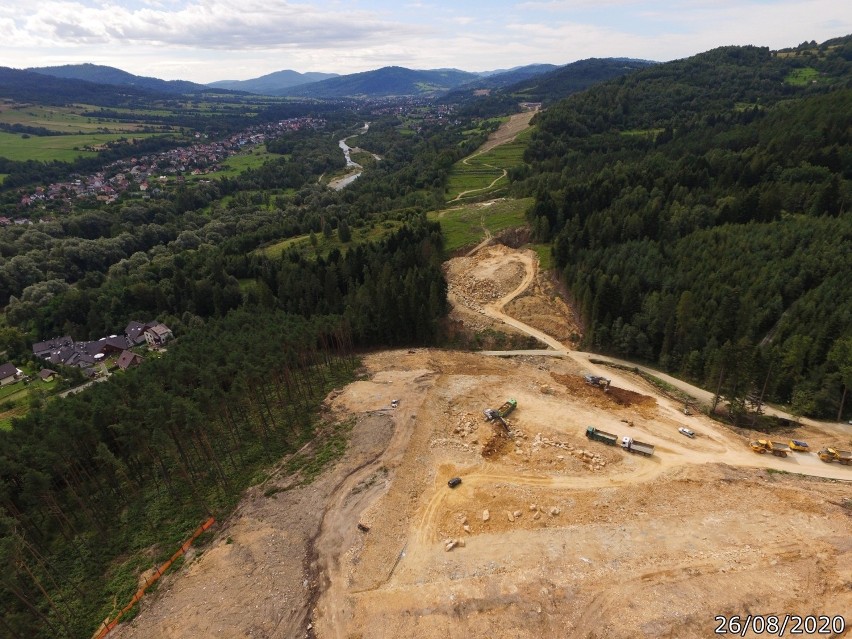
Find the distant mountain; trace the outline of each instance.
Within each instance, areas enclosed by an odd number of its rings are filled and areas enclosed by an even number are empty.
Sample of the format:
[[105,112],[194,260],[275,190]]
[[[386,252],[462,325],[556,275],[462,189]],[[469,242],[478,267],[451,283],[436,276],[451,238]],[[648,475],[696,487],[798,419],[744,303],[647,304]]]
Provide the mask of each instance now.
[[291,70],[282,70],[256,78],[242,81],[234,80],[223,80],[210,83],[206,86],[217,88],[244,91],[264,95],[279,95],[281,91],[296,86],[304,84],[318,82],[339,76],[340,74],[315,72],[301,73]]
[[480,77],[468,86],[480,88],[498,88],[512,85],[521,82],[530,78],[552,72],[560,68],[559,66],[551,64],[533,64],[505,70],[499,70],[479,73]]
[[42,104],[59,105],[76,102],[101,106],[118,106],[137,99],[165,98],[169,95],[136,87],[102,84],[76,79],[66,79],[29,71],[0,67],[0,97],[8,98],[13,100],[37,102]]
[[80,80],[102,84],[131,87],[162,93],[179,94],[209,92],[210,88],[204,85],[182,80],[168,81],[150,77],[138,76],[113,67],[84,63],[86,64],[30,68],[25,70],[58,78]]
[[438,95],[464,84],[476,80],[479,75],[454,69],[416,70],[393,66],[371,71],[340,76],[319,82],[301,85],[282,91],[281,95],[320,98],[413,96]]
[[592,85],[656,65],[657,62],[624,58],[590,58],[565,65],[550,72],[525,79],[508,88],[512,93],[532,102],[553,102],[588,88]]

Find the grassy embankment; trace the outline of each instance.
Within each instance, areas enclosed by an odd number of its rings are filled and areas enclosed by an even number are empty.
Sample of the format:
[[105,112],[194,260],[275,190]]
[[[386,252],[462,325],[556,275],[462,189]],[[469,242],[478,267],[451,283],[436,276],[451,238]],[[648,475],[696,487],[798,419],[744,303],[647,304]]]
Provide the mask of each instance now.
[[466,197],[479,197],[497,192],[507,186],[508,182],[506,171],[523,163],[523,154],[532,129],[528,129],[518,134],[514,141],[498,146],[485,153],[475,154],[456,163],[449,176],[447,185],[446,198],[449,201]]

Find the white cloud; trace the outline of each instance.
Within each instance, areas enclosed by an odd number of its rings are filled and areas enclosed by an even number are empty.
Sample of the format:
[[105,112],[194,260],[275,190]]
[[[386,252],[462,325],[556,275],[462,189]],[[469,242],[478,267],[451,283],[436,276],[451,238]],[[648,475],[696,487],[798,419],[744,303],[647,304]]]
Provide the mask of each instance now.
[[19,67],[88,62],[115,66],[134,73],[205,82],[220,79],[244,79],[283,69],[348,73],[394,64],[416,68],[456,67],[471,70],[485,70],[541,62],[561,64],[588,57],[629,56],[663,61],[683,57],[726,44],[753,44],[775,48],[852,33],[852,4],[828,0],[585,0],[476,1],[464,4],[447,0],[417,0],[397,5],[388,0],[361,0],[357,2],[299,0],[0,0],[0,64]]
[[214,50],[230,49],[245,50],[278,47],[308,46],[321,48],[338,47],[344,42],[358,43],[377,38],[394,38],[421,33],[422,29],[381,20],[374,13],[363,11],[330,10],[309,4],[297,4],[280,0],[231,2],[219,0],[196,1],[175,10],[168,10],[154,3],[147,7],[130,8],[117,5],[91,7],[78,2],[44,2],[36,5],[34,13],[17,21],[20,29],[39,42],[74,45],[84,44],[157,45],[189,47]]

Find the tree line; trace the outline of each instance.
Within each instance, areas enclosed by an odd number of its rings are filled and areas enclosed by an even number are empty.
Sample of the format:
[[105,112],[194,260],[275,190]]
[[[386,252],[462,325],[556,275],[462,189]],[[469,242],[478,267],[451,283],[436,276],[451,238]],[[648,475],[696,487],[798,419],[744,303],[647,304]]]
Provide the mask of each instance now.
[[[652,363],[713,388],[722,387],[733,406],[755,397],[792,405],[798,413],[838,419],[851,378],[837,357],[852,332],[849,245],[852,234],[852,149],[847,115],[852,107],[852,60],[848,38],[802,57],[785,56],[755,47],[725,47],[689,59],[656,66],[569,98],[541,114],[525,158],[530,164],[513,172],[515,191],[537,196],[529,218],[538,239],[552,242],[555,262],[579,304],[586,327],[586,346]],[[806,67],[818,70],[818,81],[802,86],[788,81],[793,70]]]

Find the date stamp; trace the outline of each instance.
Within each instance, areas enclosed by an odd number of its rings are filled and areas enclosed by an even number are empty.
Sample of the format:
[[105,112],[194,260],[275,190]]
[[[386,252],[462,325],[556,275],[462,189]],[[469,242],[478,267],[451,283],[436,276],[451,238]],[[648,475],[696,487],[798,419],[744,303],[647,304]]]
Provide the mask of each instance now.
[[775,615],[749,615],[742,616],[736,615],[732,616],[716,615],[713,620],[718,624],[715,629],[715,634],[746,637],[751,631],[751,635],[767,635],[780,637],[789,636],[815,636],[820,635],[834,637],[843,635],[846,629],[846,622],[845,617],[838,615],[797,615],[793,614]]

